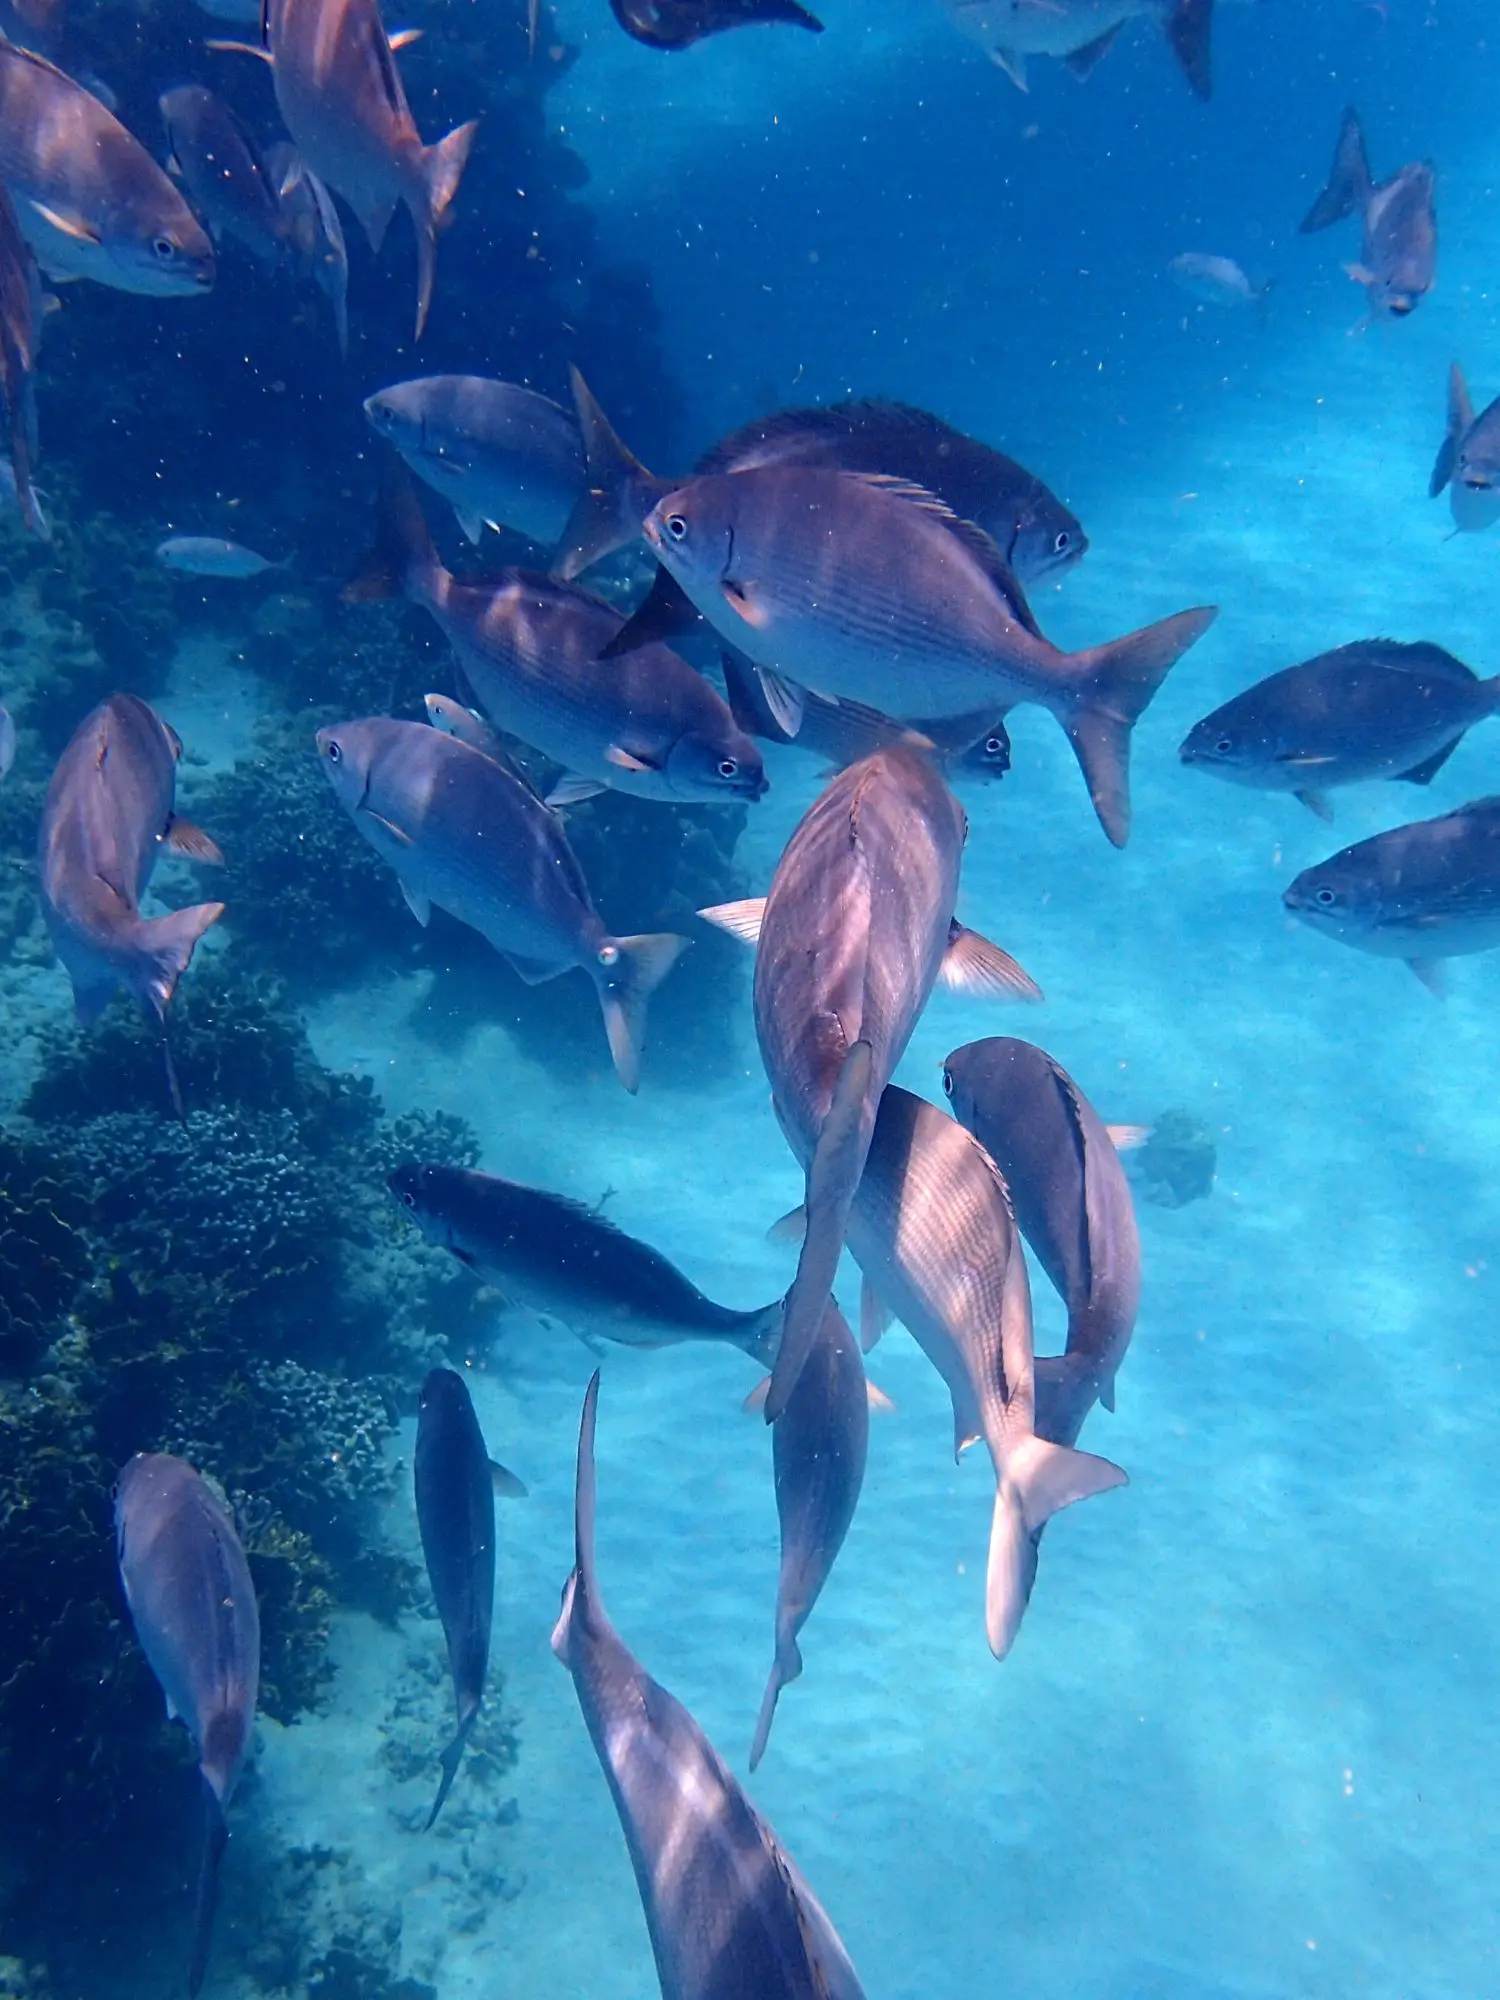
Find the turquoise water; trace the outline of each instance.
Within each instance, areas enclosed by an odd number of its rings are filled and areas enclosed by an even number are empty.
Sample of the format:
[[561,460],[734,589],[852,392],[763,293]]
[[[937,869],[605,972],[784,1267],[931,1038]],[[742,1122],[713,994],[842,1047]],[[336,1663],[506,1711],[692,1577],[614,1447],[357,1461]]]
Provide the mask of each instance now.
[[[149,1181],[133,1198],[158,1259],[120,1249],[79,1125],[27,1102],[71,1014],[29,875],[41,782],[92,701],[134,680],[184,740],[180,803],[226,848],[228,912],[182,984],[274,976],[324,1071],[368,1080],[386,1110],[466,1119],[486,1170],[597,1201],[727,1304],[760,1305],[789,1282],[794,1254],[765,1232],[802,1192],[758,1063],[746,966],[704,936],[663,1000],[638,1099],[618,1088],[582,981],[532,991],[441,914],[421,936],[330,801],[302,799],[309,866],[264,901],[239,880],[221,774],[250,770],[269,826],[317,726],[378,685],[400,714],[452,679],[445,649],[418,614],[345,609],[335,592],[368,534],[375,459],[359,399],[418,369],[493,371],[561,396],[576,360],[647,462],[669,470],[766,408],[881,392],[922,404],[1034,466],[1086,524],[1086,560],[1031,596],[1049,637],[1079,647],[1198,602],[1221,607],[1136,731],[1131,845],[1108,847],[1060,731],[1036,709],[1013,715],[1014,770],[971,791],[960,916],[1017,955],[1048,996],[1028,1013],[935,994],[897,1078],[937,1102],[943,1055],[978,1034],[1026,1034],[1058,1057],[1110,1121],[1188,1112],[1217,1149],[1213,1193],[1175,1209],[1139,1197],[1145,1293],[1114,1416],[1096,1410],[1083,1436],[1132,1482],[1052,1524],[1022,1636],[1003,1665],[985,1649],[982,1588],[992,1486],[980,1451],[954,1467],[943,1384],[899,1327],[868,1358],[895,1410],[874,1415],[863,1499],[755,1779],[744,1762],[771,1648],[777,1545],[767,1432],[739,1408],[757,1374],[737,1352],[608,1352],[599,1411],[599,1578],[623,1639],[699,1721],[817,1889],[873,2000],[1019,1992],[1044,2000],[1476,2000],[1500,1989],[1489,1857],[1496,1839],[1491,1438],[1497,1418],[1492,958],[1462,959],[1438,1002],[1399,964],[1340,949],[1285,917],[1280,890],[1336,846],[1491,792],[1496,740],[1479,726],[1430,787],[1341,791],[1331,829],[1290,799],[1217,785],[1176,760],[1190,723],[1258,677],[1355,637],[1432,638],[1485,674],[1497,668],[1490,539],[1459,536],[1426,488],[1454,358],[1483,403],[1500,384],[1487,17],[1476,5],[1218,8],[1213,102],[1194,102],[1151,20],[1132,23],[1085,86],[1038,59],[1025,98],[929,4],[828,5],[823,37],[757,29],[663,56],[577,0],[544,25],[537,73],[486,5],[405,14],[428,38],[400,59],[423,134],[486,115],[416,351],[405,218],[377,264],[350,233],[352,356],[340,366],[323,303],[226,252],[212,300],[138,300],[86,283],[66,286],[40,359],[41,489],[59,517],[50,549],[5,521],[4,698],[21,738],[0,802],[7,852],[3,1126],[77,1184],[78,1283],[6,1376],[6,1620],[0,1632],[0,1766],[27,1807],[0,1857],[0,1993],[93,1998],[180,1990],[198,1835],[191,1759],[138,1656],[112,1571],[107,1483],[129,1451],[202,1447],[203,1469],[308,1535],[329,1605],[322,1685],[267,1714],[236,1799],[209,1994],[650,1996],[657,1980],[621,1829],[549,1633],[570,1564],[577,1413],[596,1357],[413,1248],[382,1194],[388,1140],[304,1125],[343,1260],[308,1264],[241,1302],[160,1288],[206,1256],[188,1194]],[[433,1833],[420,1836],[451,1714],[439,1632],[422,1580],[409,1477],[420,1374],[443,1355],[466,1369],[489,1445],[531,1488],[500,1514],[490,1727]],[[284,1466],[188,1419],[184,1376],[137,1396],[173,1339],[204,1345],[195,1416],[222,1371],[291,1360],[371,1391],[374,1467],[354,1500]],[[1360,107],[1377,176],[1424,155],[1438,163],[1438,283],[1409,322],[1358,331],[1357,225],[1299,238],[1346,100]],[[156,153],[155,93],[187,74],[220,86],[195,9],[81,13],[56,59],[101,74]],[[793,750],[767,750],[771,793],[748,812],[721,895],[760,893],[821,776]],[[291,564],[246,584],[159,577],[150,551],[168,531],[233,534]],[[1275,283],[1263,315],[1191,300],[1165,269],[1185,249],[1226,253]],[[633,929],[692,923],[615,827],[607,892]],[[129,1357],[99,1301],[121,1267],[161,1306]],[[72,1469],[60,1490],[22,1420],[56,1403]],[[13,1692],[36,1648],[27,1598],[54,1633],[39,1710]],[[1064,1315],[1033,1261],[1038,1351],[1061,1349]],[[223,85],[263,138],[276,122],[262,78]],[[162,908],[219,892],[174,861],[156,877]],[[515,162],[541,215],[542,275],[528,268]],[[152,1059],[127,1082],[139,1115],[167,1118]],[[185,1073],[189,1136],[220,1085]],[[328,1415],[318,1452],[348,1451],[352,1420]]]

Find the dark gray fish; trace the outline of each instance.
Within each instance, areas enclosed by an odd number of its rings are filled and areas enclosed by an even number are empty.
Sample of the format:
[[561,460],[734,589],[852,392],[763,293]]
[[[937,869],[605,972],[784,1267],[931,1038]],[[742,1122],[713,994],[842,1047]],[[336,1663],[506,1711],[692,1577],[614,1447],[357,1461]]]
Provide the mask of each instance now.
[[1349,276],[1365,289],[1372,317],[1405,318],[1433,286],[1437,248],[1434,196],[1436,171],[1428,161],[1409,163],[1379,185],[1372,181],[1361,124],[1353,108],[1345,110],[1328,183],[1300,225],[1303,234],[1321,230],[1356,212],[1362,220],[1363,240],[1360,263],[1345,266]]
[[579,864],[556,817],[517,775],[467,743],[425,724],[375,717],[320,729],[315,736],[326,778],[361,834],[395,873],[416,920],[426,924],[434,903],[484,936],[528,984],[541,983],[576,967],[586,970],[596,987],[616,1070],[627,1091],[637,1090],[648,999],[688,942],[672,934],[612,937],[597,915]]
[[[989,534],[1023,584],[1060,573],[1081,559],[1089,544],[1080,522],[1036,475],[1012,459],[922,409],[886,400],[861,400],[839,405],[786,410],[755,420],[731,433],[697,461],[695,475],[729,473],[772,465],[804,465],[888,475],[924,487]],[[675,483],[651,474],[621,441],[575,368],[572,379],[587,464],[587,485],[559,552],[559,573],[570,576],[639,539],[644,518]],[[648,602],[652,636],[668,637],[690,628],[697,614],[677,590],[663,586],[660,576]]]
[[826,1583],[856,1511],[866,1463],[869,1417],[867,1384],[858,1346],[835,1301],[830,1298],[814,1345],[772,1434],[775,1490],[780,1528],[781,1556],[775,1620],[775,1656],[758,1717],[748,1765],[753,1773],[767,1748],[780,1691],[801,1675],[803,1664],[797,1640]]
[[300,276],[311,278],[322,290],[332,309],[340,355],[347,358],[349,342],[347,305],[348,271],[347,247],[335,203],[325,184],[303,164],[290,140],[270,144],[265,155],[267,170],[278,193],[291,253]]
[[1113,1411],[1115,1375],[1129,1346],[1140,1298],[1140,1245],[1131,1193],[1110,1134],[1079,1087],[1046,1052],[1018,1039],[993,1037],[966,1045],[948,1055],[942,1078],[955,1117],[977,1138],[1003,1175],[1021,1231],[1068,1309],[1067,1353],[1057,1360],[1036,1359],[1036,1432],[1058,1445],[1074,1445],[1095,1399]]
[[1395,828],[1353,845],[1299,874],[1283,895],[1285,908],[1324,935],[1369,954],[1403,959],[1428,989],[1441,993],[1441,962],[1449,957],[1483,952],[1500,946],[1500,797],[1487,797],[1433,819]]
[[362,406],[373,429],[397,450],[410,469],[451,506],[467,539],[478,544],[485,526],[510,529],[549,549],[560,540],[584,487],[584,450],[574,414],[523,385],[474,376],[440,375],[399,382],[368,397]]
[[808,1884],[685,1708],[648,1675],[617,1635],[602,1604],[595,1566],[595,1429],[599,1378],[594,1375],[585,1398],[579,1444],[576,1501],[576,1558],[552,1637],[553,1652],[571,1674],[583,1716],[620,1818],[644,1910],[663,2000],[863,2000],[863,1989],[840,1940]]
[[42,311],[40,282],[36,260],[21,231],[11,198],[0,180],[0,399],[3,403],[10,450],[10,483],[26,529],[43,540],[50,537],[32,486],[32,468],[37,452],[37,431],[35,374]]
[[1428,496],[1434,498],[1448,486],[1450,493],[1450,506],[1457,531],[1482,531],[1500,517],[1500,396],[1475,417],[1463,373],[1456,362],[1450,367],[1446,432],[1431,475]]
[[953,1404],[955,1455],[982,1436],[997,1480],[984,1588],[986,1633],[993,1656],[1004,1659],[1017,1635],[1034,1585],[1038,1537],[1047,1520],[1063,1507],[1127,1482],[1125,1473],[1108,1461],[1041,1438],[1035,1422],[1035,1369],[1029,1283],[1005,1183],[990,1156],[962,1125],[911,1093],[889,1085],[882,1097],[865,1170],[851,1207],[847,1241],[868,1283],[861,1317],[868,1345],[891,1313],[907,1327],[945,1381]]
[[457,1773],[482,1701],[490,1648],[494,1591],[495,1549],[494,1495],[497,1489],[517,1498],[526,1491],[516,1477],[490,1460],[467,1387],[455,1370],[439,1368],[429,1371],[422,1386],[414,1460],[415,1503],[426,1569],[446,1641],[457,1712],[457,1731],[442,1754],[440,1786],[424,1831],[434,1824]]
[[765,1405],[768,1422],[779,1419],[822,1324],[880,1099],[938,976],[968,992],[1036,996],[1036,988],[1005,954],[953,921],[966,817],[927,756],[895,745],[837,776],[798,824],[780,860],[767,897],[699,913],[758,946],[753,992],[755,1025],[778,1119],[806,1176],[807,1228],[796,1278],[787,1297],[782,1339]]
[[712,35],[742,27],[764,24],[793,24],[815,33],[822,33],[822,23],[795,0],[610,0],[612,12],[622,28],[636,40],[654,48],[673,50],[683,48]]
[[406,1163],[390,1174],[387,1187],[432,1243],[448,1251],[477,1276],[540,1313],[556,1317],[591,1345],[601,1338],[628,1346],[654,1348],[694,1340],[726,1342],[769,1367],[780,1337],[781,1301],[748,1311],[729,1309],[707,1298],[655,1249],[618,1229],[600,1213],[566,1197],[472,1170]]
[[1378,639],[1351,643],[1275,674],[1249,688],[1196,724],[1179,749],[1182,762],[1237,784],[1263,790],[1290,792],[1322,818],[1332,820],[1326,792],[1339,786],[1382,777],[1426,785],[1456,749],[1467,729],[1500,709],[1500,678],[1482,681],[1466,665],[1436,645]]
[[400,590],[427,611],[442,630],[481,706],[498,726],[563,765],[567,774],[548,796],[549,804],[573,803],[609,788],[665,802],[721,802],[762,797],[767,785],[761,755],[709,681],[664,645],[642,648],[621,659],[602,659],[600,653],[624,622],[614,609],[575,586],[535,572],[504,568],[480,584],[465,584],[445,569],[436,552],[410,478],[392,457],[382,486],[377,547],[345,594],[363,600]]
[[197,295],[212,287],[215,270],[212,244],[172,182],[141,145],[95,96],[45,59],[11,43],[0,41],[0,177],[12,197],[19,226],[44,272],[56,278],[89,278],[116,289],[155,296]]
[[189,1973],[189,1993],[197,1994],[206,1971],[217,1892],[218,1867],[228,1838],[225,1812],[249,1752],[260,1670],[260,1626],[253,1584],[239,1539],[224,1506],[189,1464],[167,1454],[142,1454],[131,1459],[118,1475],[114,1505],[119,1570],[137,1637],[165,1696],[169,1717],[183,1719],[192,1737],[203,1781],[206,1830]]
[[182,747],[179,738],[148,705],[131,695],[116,694],[85,718],[58,761],[45,797],[37,854],[43,915],[59,958],[71,977],[78,1020],[88,1026],[122,986],[161,1020],[200,937],[223,914],[223,903],[207,903],[148,920],[139,905],[163,846],[202,862],[223,859],[211,840],[174,813],[175,773]]
[[255,143],[228,105],[201,85],[184,85],[164,93],[158,101],[171,151],[170,164],[217,242],[233,237],[263,261],[276,262],[287,248],[288,225],[277,191]]

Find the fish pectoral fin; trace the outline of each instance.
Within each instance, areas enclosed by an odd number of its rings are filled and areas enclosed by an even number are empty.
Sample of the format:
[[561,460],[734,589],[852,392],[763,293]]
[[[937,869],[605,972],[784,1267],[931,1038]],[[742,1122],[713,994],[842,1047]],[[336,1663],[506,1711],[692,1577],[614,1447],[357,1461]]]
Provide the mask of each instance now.
[[872,1351],[890,1324],[893,1316],[889,1309],[880,1298],[869,1278],[865,1275],[862,1279],[860,1302],[860,1344],[862,1352],[866,1354]]
[[611,744],[604,752],[605,760],[618,768],[633,774],[644,774],[659,770],[659,766],[653,765],[619,745]]
[[791,739],[799,734],[804,720],[805,706],[802,691],[769,668],[757,666],[755,670],[767,705],[776,724]]
[[1334,822],[1334,812],[1330,802],[1324,793],[1308,788],[1299,788],[1294,793],[1295,798],[1318,818],[1329,825]]
[[1036,1003],[1044,998],[1041,988],[1008,953],[954,919],[950,924],[949,941],[940,966],[940,976],[947,989],[970,996]]
[[759,942],[766,904],[766,897],[745,899],[703,908],[696,912],[700,918],[744,943],[753,947]]
[[216,843],[193,823],[174,815],[163,837],[163,845],[176,854],[210,865],[224,865],[224,856]]
[[1442,768],[1458,747],[1461,737],[1455,737],[1452,741],[1430,756],[1411,768],[1398,774],[1399,781],[1422,785],[1429,784],[1437,772]]
[[806,1213],[804,1204],[799,1204],[773,1223],[766,1232],[766,1240],[770,1242],[783,1243],[800,1246],[806,1234]]
[[400,881],[399,885],[404,899],[413,916],[424,928],[430,923],[431,909],[431,901],[427,895],[404,881]]
[[747,624],[758,630],[764,630],[771,621],[771,613],[764,599],[759,596],[756,586],[745,580],[733,580],[726,577],[721,580],[721,590],[727,604]]
[[602,782],[576,774],[568,774],[559,779],[546,794],[544,803],[554,809],[584,802],[605,792],[607,788]]
[[382,815],[365,806],[356,808],[362,815],[375,823],[400,844],[406,847],[413,847],[414,843],[411,836],[401,828]]
[[1148,1143],[1153,1129],[1150,1125],[1128,1124],[1110,1124],[1104,1129],[1117,1152],[1135,1150]]
[[490,1459],[489,1468],[493,1492],[497,1497],[509,1499],[523,1499],[529,1497],[529,1490],[526,1485],[518,1476],[496,1461]]
[[897,1406],[893,1399],[875,1384],[867,1379],[866,1384],[866,1397],[867,1405],[870,1410],[885,1413],[895,1413]]
[[241,53],[255,57],[270,66],[274,66],[273,56],[270,50],[259,46],[228,39],[210,38],[203,45],[211,51]]
[[1086,80],[1097,65],[1108,52],[1120,31],[1123,22],[1117,22],[1098,37],[1069,53],[1064,59],[1065,65],[1079,81]]
[[1429,993],[1439,1000],[1447,998],[1447,982],[1442,962],[1437,960],[1412,958],[1406,961],[1414,975]]
[[741,1409],[744,1414],[757,1414],[763,1411],[770,1386],[771,1378],[768,1373],[752,1389],[742,1402]]
[[1029,95],[1026,58],[1020,51],[996,46],[990,49],[991,60],[1006,73],[1017,89]]
[[1347,262],[1341,267],[1350,280],[1364,286],[1369,286],[1379,282],[1376,274],[1360,262]]
[[32,198],[28,204],[51,228],[73,240],[98,246],[103,242],[99,231],[80,217],[67,215]]
[[397,53],[421,40],[426,31],[415,26],[396,30],[388,34],[388,44],[392,54]]

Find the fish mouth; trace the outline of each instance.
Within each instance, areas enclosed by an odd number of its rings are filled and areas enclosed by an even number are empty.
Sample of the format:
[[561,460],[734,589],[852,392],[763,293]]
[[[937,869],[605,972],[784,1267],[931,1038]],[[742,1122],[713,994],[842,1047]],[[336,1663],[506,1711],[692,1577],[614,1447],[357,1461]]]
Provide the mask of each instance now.
[[1392,316],[1399,318],[1404,318],[1408,316],[1414,311],[1417,301],[1415,297],[1402,295],[1391,298],[1387,304],[1387,309]]

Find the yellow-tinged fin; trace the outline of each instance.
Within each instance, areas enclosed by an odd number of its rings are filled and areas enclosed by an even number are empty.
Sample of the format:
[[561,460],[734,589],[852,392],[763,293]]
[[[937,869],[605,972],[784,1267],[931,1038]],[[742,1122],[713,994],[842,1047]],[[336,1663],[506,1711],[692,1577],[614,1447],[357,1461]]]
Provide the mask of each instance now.
[[1149,1142],[1153,1129],[1150,1125],[1121,1123],[1106,1125],[1106,1133],[1117,1152],[1133,1150],[1141,1147]]
[[273,54],[269,49],[233,40],[210,38],[203,45],[213,52],[228,52],[241,53],[255,57],[269,65],[274,66]]
[[726,579],[721,585],[722,593],[727,603],[746,624],[757,630],[764,630],[771,623],[771,613],[764,599],[759,596],[755,585],[743,580],[732,582]]
[[426,30],[417,27],[408,27],[391,32],[388,36],[388,45],[393,55],[423,39]]
[[969,996],[1036,1004],[1044,999],[1043,991],[1014,958],[981,935],[953,920],[950,924],[949,942],[939,969],[943,986]]
[[893,1399],[867,1378],[866,1383],[866,1399],[869,1410],[885,1413],[895,1413],[897,1406]]
[[29,199],[29,205],[51,228],[72,240],[87,243],[97,247],[103,242],[99,231],[79,217],[67,216],[43,203],[34,199]]
[[766,897],[745,899],[700,909],[696,914],[703,920],[752,947],[758,943],[766,904]]
[[645,774],[656,768],[644,760],[620,746],[612,744],[603,752],[605,760],[620,769],[633,774]]
[[401,828],[387,818],[370,808],[362,806],[357,809],[365,817],[373,821],[401,845],[408,847],[415,846],[412,837]]
[[224,857],[216,843],[205,833],[189,821],[173,816],[162,843],[172,852],[208,865],[224,865]]

